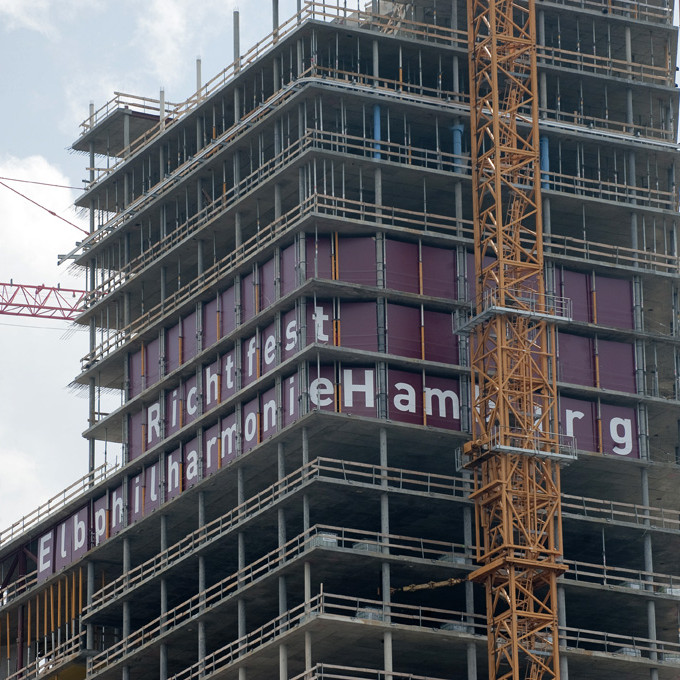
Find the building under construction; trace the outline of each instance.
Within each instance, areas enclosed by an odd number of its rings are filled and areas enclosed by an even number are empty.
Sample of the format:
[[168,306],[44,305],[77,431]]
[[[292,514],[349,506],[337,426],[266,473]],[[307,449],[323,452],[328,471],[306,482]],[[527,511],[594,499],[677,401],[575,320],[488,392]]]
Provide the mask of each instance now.
[[[74,380],[90,391],[87,427],[91,474],[0,534],[0,679],[189,678],[386,680],[537,679],[670,680],[680,677],[680,283],[676,62],[677,33],[669,0],[547,0],[524,2],[463,0],[306,2],[285,22],[273,1],[273,32],[241,55],[237,12],[234,18],[234,62],[180,104],[123,94],[88,115],[73,149],[85,153],[90,181],[76,205],[90,212],[90,233],[67,258],[87,275],[88,300],[76,322],[90,328],[90,346]],[[513,245],[502,246],[479,226],[500,220],[487,205],[481,167],[499,146],[516,150],[526,142],[527,158],[516,175],[496,166],[513,213],[529,205]],[[496,411],[512,378],[492,393],[486,388],[507,368],[500,346],[533,359],[524,376],[527,394],[555,394],[503,419]],[[507,519],[488,505],[494,459],[524,461],[509,476],[512,495],[536,510]],[[488,71],[473,53],[486,50],[484,31],[514,23],[528,31],[509,62],[501,42]],[[95,446],[102,441],[122,444],[122,466],[95,469]],[[547,491],[520,479],[531,466],[554,485],[553,507],[534,499]],[[524,537],[508,552],[496,548],[506,520]],[[513,591],[498,584],[520,566],[532,575]],[[101,412],[100,394],[121,395],[115,411]],[[499,338],[522,328],[524,348]],[[508,253],[512,249],[536,268],[520,268]],[[532,175],[533,199],[517,198]],[[536,620],[520,625],[528,607]]]

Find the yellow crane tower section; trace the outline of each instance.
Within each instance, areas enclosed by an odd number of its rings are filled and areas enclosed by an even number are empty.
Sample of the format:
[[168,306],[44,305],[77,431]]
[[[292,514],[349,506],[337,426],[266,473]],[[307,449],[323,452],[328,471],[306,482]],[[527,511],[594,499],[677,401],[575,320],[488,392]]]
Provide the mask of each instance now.
[[556,579],[563,572],[560,491],[560,460],[566,456],[558,431],[554,319],[568,316],[564,301],[545,293],[541,214],[535,14],[534,0],[468,0],[468,18],[476,285],[473,315],[465,326],[470,336],[473,385],[472,438],[463,448],[463,464],[473,472],[473,492],[476,508],[477,559],[481,566],[470,577],[485,585],[488,623],[489,676],[493,680],[546,680],[559,678],[557,602]]

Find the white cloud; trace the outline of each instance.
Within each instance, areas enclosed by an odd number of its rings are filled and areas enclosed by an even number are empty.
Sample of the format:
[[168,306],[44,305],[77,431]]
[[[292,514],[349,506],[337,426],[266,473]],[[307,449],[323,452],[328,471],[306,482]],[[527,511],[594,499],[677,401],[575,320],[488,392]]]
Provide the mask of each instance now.
[[55,29],[50,17],[50,0],[0,0],[0,16],[8,29],[13,30],[22,28],[38,32],[48,36]]
[[135,34],[135,42],[141,46],[145,55],[147,64],[159,80],[159,84],[170,87],[184,78],[193,66],[192,59],[200,54],[202,45],[215,38],[217,34],[224,34],[226,27],[231,26],[231,15],[235,5],[235,0],[207,0],[197,3],[192,0],[153,0],[145,6],[145,12],[137,14],[137,24]]

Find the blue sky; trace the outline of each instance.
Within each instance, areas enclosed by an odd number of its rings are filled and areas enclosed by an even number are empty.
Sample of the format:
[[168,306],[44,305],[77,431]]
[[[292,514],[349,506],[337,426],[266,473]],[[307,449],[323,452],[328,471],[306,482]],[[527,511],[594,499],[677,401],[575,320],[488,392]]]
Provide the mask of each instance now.
[[[181,102],[195,92],[197,56],[201,57],[204,82],[222,70],[232,59],[232,17],[234,8],[240,8],[242,53],[271,30],[271,0],[203,0],[0,0],[0,89],[4,105],[0,109],[0,177],[19,178],[82,187],[87,157],[68,151],[79,133],[79,124],[87,117],[90,100],[99,108],[116,92],[156,97],[163,86],[168,101]],[[87,472],[87,444],[80,434],[87,424],[87,398],[67,388],[79,369],[79,359],[87,350],[86,333],[72,330],[66,323],[0,315],[0,531]],[[57,253],[69,252],[80,235],[78,231],[0,186],[0,281],[84,288],[84,280],[70,278],[67,266],[57,267]],[[65,189],[10,183],[15,188],[72,222],[80,219],[71,207],[77,192]],[[296,0],[280,0],[280,20],[285,20],[295,12]],[[109,459],[117,452],[111,447]]]

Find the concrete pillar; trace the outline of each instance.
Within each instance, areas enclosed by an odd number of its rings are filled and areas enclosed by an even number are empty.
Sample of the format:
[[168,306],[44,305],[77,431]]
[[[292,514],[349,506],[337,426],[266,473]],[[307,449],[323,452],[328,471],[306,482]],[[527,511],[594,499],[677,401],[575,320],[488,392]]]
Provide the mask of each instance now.
[[[87,565],[87,583],[86,587],[87,589],[86,599],[88,607],[92,604],[95,587],[95,567],[94,562],[89,561]],[[88,623],[86,627],[86,650],[94,650],[94,626],[92,623]]]
[[[168,606],[167,580],[161,577],[160,584],[160,605],[161,629],[165,624],[165,615],[167,614]],[[160,680],[167,680],[168,674],[168,668],[167,647],[166,643],[162,642],[159,651],[159,676]],[[168,548],[167,529],[167,517],[164,513],[160,518],[160,551],[163,552]]]
[[[557,604],[558,626],[562,627],[566,626],[566,610],[565,591],[563,586],[558,586],[557,591]],[[559,662],[560,668],[560,680],[568,680],[568,660],[565,654],[560,654],[560,658]],[[566,648],[566,644],[563,640],[559,639],[558,642],[560,648]]]
[[[466,612],[468,615],[467,623],[471,625],[470,632],[476,632],[473,626],[474,622],[474,590],[472,581],[465,581],[465,590]],[[470,546],[474,545],[473,530],[472,508],[469,506],[465,506],[463,513],[464,542],[466,546]],[[474,643],[468,643],[466,647],[467,673],[467,680],[477,680],[477,670],[476,649]],[[472,562],[472,557],[470,554],[467,558]],[[469,479],[469,472],[467,476]]]
[[240,68],[240,29],[239,10],[235,9],[233,13],[233,51],[234,71],[237,72]]
[[278,38],[279,16],[279,4],[278,0],[272,0],[272,29],[274,36],[274,43]]
[[281,184],[277,182],[274,186],[274,218],[275,220],[281,217],[282,213],[281,188]]

